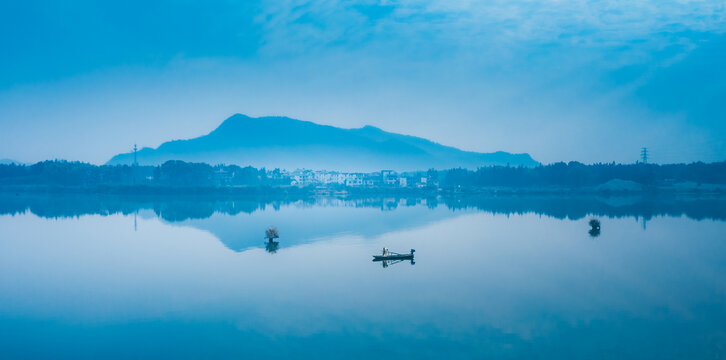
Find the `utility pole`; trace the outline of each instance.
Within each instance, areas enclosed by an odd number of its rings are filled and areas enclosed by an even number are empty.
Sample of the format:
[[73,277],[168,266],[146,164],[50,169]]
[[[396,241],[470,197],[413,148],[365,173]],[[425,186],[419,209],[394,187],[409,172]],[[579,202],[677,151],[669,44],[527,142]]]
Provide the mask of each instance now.
[[648,160],[648,151],[647,147],[642,147],[641,150],[641,158],[643,163],[646,164],[647,164]]
[[[134,159],[132,167],[132,184],[134,185],[136,184],[137,172],[138,165],[137,158],[137,145],[135,142],[133,149]],[[135,219],[135,223],[136,225],[136,221]]]

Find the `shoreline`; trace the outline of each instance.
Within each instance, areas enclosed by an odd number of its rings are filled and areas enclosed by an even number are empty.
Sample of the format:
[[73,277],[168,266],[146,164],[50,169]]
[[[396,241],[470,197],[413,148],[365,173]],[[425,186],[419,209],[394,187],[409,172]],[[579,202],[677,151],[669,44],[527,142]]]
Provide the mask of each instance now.
[[680,195],[726,197],[726,185],[722,184],[687,185],[689,186],[644,186],[639,189],[613,189],[598,187],[475,187],[440,188],[429,187],[421,188],[370,187],[312,186],[299,187],[295,186],[191,186],[185,187],[138,185],[61,186],[57,185],[0,185],[0,193],[47,194],[151,195],[165,195],[186,196],[190,195],[239,196],[288,196],[299,197],[322,196],[344,197],[351,196],[383,196],[387,195],[428,197],[435,196],[522,195],[590,195],[613,196],[630,196],[645,195],[649,196],[666,195]]

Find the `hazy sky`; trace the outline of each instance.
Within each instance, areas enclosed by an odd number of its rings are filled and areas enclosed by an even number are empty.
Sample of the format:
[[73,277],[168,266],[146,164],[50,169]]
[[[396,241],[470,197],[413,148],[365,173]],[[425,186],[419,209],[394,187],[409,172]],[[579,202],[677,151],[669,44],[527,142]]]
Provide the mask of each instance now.
[[726,3],[722,1],[617,0],[371,1],[158,1],[6,1],[0,2],[0,157],[27,162],[56,158],[102,163],[118,152],[127,152],[135,144],[155,147],[164,141],[206,134],[234,112],[253,116],[280,115],[348,128],[369,124],[391,131],[415,135],[468,150],[528,152],[538,161],[634,162],[642,146],[648,147],[655,162],[709,161],[726,160]]

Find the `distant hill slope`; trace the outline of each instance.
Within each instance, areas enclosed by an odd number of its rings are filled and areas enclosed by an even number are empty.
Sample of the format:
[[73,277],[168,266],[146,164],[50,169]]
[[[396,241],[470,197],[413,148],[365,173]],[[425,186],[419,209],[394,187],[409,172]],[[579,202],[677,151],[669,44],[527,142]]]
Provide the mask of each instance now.
[[[458,167],[473,168],[489,165],[535,166],[539,164],[527,154],[512,154],[504,152],[486,153],[469,152],[438,144],[426,139],[387,132],[371,126],[355,129],[345,129],[282,117],[267,117],[253,118],[238,113],[226,120],[216,129],[207,135],[187,140],[176,140],[164,143],[156,149],[144,148],[136,153],[140,165],[157,165],[169,160],[246,165],[260,167],[294,169],[299,168],[350,171],[372,171],[384,169],[407,170],[437,169]],[[107,164],[132,164],[133,152],[115,155]]]
[[0,165],[7,165],[12,164],[23,165],[23,163],[10,159],[0,159]]

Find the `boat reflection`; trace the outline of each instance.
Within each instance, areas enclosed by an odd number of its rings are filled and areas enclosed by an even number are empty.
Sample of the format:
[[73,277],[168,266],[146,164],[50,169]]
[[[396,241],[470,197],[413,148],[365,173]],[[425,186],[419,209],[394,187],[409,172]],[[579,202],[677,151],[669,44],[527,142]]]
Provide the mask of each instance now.
[[[379,260],[375,259],[372,261],[377,262],[381,262],[383,268],[386,268],[392,265],[400,263],[405,261],[407,261],[402,259],[396,260]],[[413,258],[409,259],[411,265],[415,265],[415,262]]]

